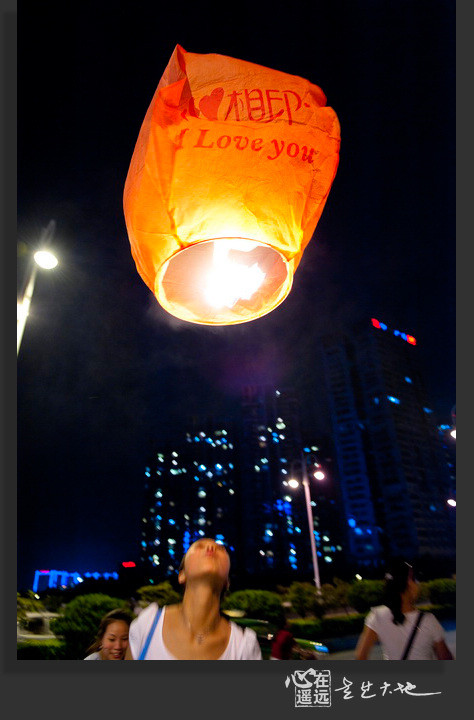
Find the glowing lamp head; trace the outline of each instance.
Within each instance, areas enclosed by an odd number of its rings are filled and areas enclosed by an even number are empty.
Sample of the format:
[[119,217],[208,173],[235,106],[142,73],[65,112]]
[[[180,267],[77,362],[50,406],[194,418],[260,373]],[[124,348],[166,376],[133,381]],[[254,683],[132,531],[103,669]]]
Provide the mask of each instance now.
[[456,429],[455,428],[450,432],[451,438],[452,436],[455,440],[456,438]]
[[320,480],[324,480],[325,478],[325,474],[323,471],[319,470],[317,470],[314,474],[315,479]]
[[48,251],[37,251],[34,256],[35,261],[41,268],[46,269],[52,269],[58,265],[58,261],[56,257],[52,253]]
[[288,484],[290,487],[295,489],[296,488],[299,486],[299,482],[298,481],[294,479],[290,479],[288,482]]
[[446,503],[452,507],[456,507],[456,500],[452,499],[448,499]]

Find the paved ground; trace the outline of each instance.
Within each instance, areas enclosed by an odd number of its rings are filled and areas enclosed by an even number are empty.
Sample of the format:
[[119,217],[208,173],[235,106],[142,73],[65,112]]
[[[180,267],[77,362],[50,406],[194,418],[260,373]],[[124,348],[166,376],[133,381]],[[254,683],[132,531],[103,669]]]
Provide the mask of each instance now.
[[[344,651],[333,653],[327,656],[329,660],[354,660],[354,650],[347,650]],[[454,657],[456,657],[456,630],[446,631],[446,642]],[[371,655],[370,660],[382,660],[382,655],[380,645],[376,645],[373,649]]]

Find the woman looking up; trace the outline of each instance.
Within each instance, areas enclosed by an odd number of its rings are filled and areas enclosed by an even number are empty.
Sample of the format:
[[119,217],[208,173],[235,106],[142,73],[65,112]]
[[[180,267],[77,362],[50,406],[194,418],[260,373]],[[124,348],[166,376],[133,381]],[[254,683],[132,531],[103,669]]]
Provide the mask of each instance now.
[[144,609],[131,624],[129,650],[125,659],[168,660],[261,660],[262,656],[255,632],[248,628],[243,630],[236,624],[227,620],[221,613],[220,606],[222,596],[229,584],[230,559],[225,547],[211,539],[203,538],[192,544],[181,562],[178,573],[178,582],[184,586],[183,602],[159,609],[155,602]]
[[385,576],[385,593],[384,604],[371,609],[365,620],[365,627],[359,639],[355,652],[356,660],[367,660],[374,644],[380,640],[385,660],[431,660],[436,659],[452,661],[453,657],[446,644],[444,630],[433,614],[428,612],[420,613],[415,606],[419,593],[419,585],[415,578],[412,566],[406,562],[396,562]]

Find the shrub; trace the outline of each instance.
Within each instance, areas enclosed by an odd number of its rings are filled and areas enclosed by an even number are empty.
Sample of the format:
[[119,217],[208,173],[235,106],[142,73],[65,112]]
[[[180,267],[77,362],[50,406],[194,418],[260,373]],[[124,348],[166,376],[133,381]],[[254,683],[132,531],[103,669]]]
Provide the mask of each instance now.
[[348,593],[348,600],[351,606],[360,613],[365,613],[369,611],[371,607],[382,604],[384,592],[384,582],[377,580],[361,580],[352,583]]
[[311,620],[303,619],[292,619],[288,621],[288,625],[295,637],[316,641],[319,641],[321,634],[321,620],[315,619]]
[[161,607],[168,605],[177,603],[181,601],[181,595],[175,591],[169,581],[165,581],[156,585],[151,585],[140,587],[137,592],[141,602],[140,604],[148,605],[153,602],[155,602]]
[[100,594],[92,594],[78,596],[69,602],[59,618],[51,620],[50,627],[53,633],[62,637],[65,643],[65,649],[68,659],[83,659],[89,645],[93,642],[99,627],[100,621],[104,615],[115,609],[128,609],[123,600]]
[[262,590],[241,590],[230,594],[222,603],[222,609],[238,609],[244,611],[247,616],[272,622],[278,622],[283,615],[283,609],[281,603],[282,597],[274,592]]
[[309,614],[321,617],[324,613],[324,605],[323,596],[319,600],[316,594],[316,589],[314,585],[307,582],[293,582],[289,588],[285,599],[289,601],[295,613],[303,617]]
[[67,658],[65,643],[59,640],[53,640],[50,639],[42,641],[22,641],[17,644],[17,659],[22,660],[62,660]]
[[26,598],[17,592],[17,619],[21,626],[25,627],[27,620],[27,612],[40,612],[45,610],[44,605],[37,599],[32,591],[28,591]]
[[359,634],[362,630],[364,625],[365,614],[350,614],[352,615],[343,616],[336,618],[323,618],[318,620],[294,619],[289,621],[289,625],[296,638],[308,639],[317,642],[332,638],[343,637],[349,635]]
[[448,578],[441,578],[427,582],[430,602],[436,605],[444,605],[454,607],[456,603],[456,581]]
[[323,604],[326,611],[329,610],[344,609],[348,612],[349,601],[348,598],[348,594],[351,587],[350,583],[343,581],[338,578],[334,578],[333,584],[328,583],[321,586]]

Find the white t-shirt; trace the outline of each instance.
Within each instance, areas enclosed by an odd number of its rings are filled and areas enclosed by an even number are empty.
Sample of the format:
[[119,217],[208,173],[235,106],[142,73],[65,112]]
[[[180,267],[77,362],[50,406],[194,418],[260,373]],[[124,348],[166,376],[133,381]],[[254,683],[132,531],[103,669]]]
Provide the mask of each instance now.
[[[262,660],[262,655],[255,631],[249,628],[241,629],[235,622],[230,622],[231,630],[229,641],[225,650],[218,660]],[[157,610],[157,603],[152,603],[142,610],[140,614],[131,624],[129,634],[129,644],[133,658],[138,659],[154,620]],[[162,633],[163,623],[166,610],[165,605],[162,610],[146,655],[146,660],[177,660],[164,645]]]
[[[382,647],[384,660],[401,660],[410,636],[420,611],[416,610],[405,613],[405,622],[401,625],[394,624],[391,610],[387,606],[381,605],[371,609],[365,620],[365,625],[373,630],[377,635]],[[444,629],[432,613],[423,613],[418,630],[415,636],[408,655],[407,660],[431,660],[436,659],[432,644],[445,639]]]
[[84,658],[84,660],[102,660],[100,653],[101,652],[95,652],[91,654]]

